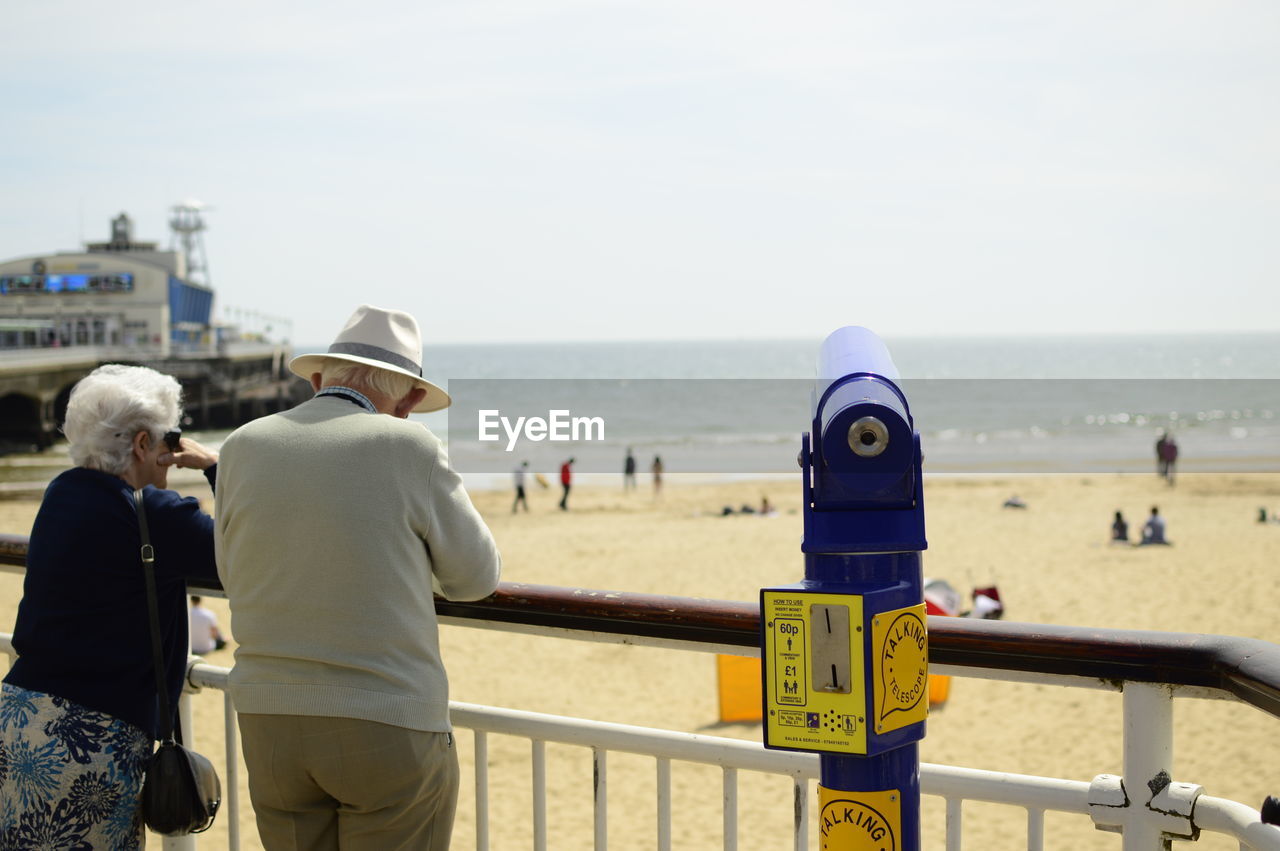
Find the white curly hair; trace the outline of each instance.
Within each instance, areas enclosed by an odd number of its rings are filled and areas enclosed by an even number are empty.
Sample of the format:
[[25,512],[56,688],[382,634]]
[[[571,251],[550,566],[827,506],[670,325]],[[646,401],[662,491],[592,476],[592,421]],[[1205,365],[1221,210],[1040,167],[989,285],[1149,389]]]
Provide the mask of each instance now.
[[394,400],[399,401],[417,386],[413,379],[406,375],[368,365],[333,360],[329,360],[322,367],[322,386],[338,385],[350,387],[357,390],[371,389]]
[[69,399],[63,431],[69,442],[70,458],[77,465],[121,476],[128,468],[133,436],[139,431],[147,431],[153,441],[160,441],[165,433],[177,427],[182,415],[181,386],[175,378],[145,367],[108,364],[99,367],[75,385]]

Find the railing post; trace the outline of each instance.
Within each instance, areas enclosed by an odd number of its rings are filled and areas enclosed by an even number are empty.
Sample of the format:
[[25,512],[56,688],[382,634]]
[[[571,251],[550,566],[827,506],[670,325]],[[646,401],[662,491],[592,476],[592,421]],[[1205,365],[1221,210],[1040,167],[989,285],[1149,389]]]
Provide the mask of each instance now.
[[474,733],[474,770],[476,847],[477,851],[489,851],[488,797],[488,762],[487,733],[477,729]]
[[1044,810],[1032,807],[1027,809],[1027,851],[1043,851],[1044,845]]
[[809,803],[808,780],[801,776],[797,776],[794,781],[793,793],[794,803],[794,834],[793,851],[808,851],[808,825]]
[[659,757],[656,761],[656,796],[657,818],[657,851],[670,851],[671,847],[671,771],[670,758]]
[[[1172,695],[1166,686],[1136,682],[1126,682],[1123,694],[1123,779],[1131,810],[1148,816],[1152,798],[1168,783],[1172,772],[1173,724]],[[1151,818],[1135,818],[1128,821],[1123,832],[1123,851],[1156,851],[1170,847],[1160,824]]]
[[1196,784],[1175,782],[1171,780],[1173,728],[1171,687],[1163,684],[1128,681],[1123,686],[1123,777],[1100,775],[1090,784],[1089,799],[1090,814],[1098,829],[1122,833],[1124,851],[1157,851],[1170,848],[1173,838],[1195,840],[1199,835],[1199,828],[1192,818],[1196,803],[1203,790]]
[[737,769],[726,767],[722,773],[723,799],[723,845],[724,851],[737,851],[737,822],[738,808]]
[[225,796],[226,800],[226,820],[228,828],[228,851],[239,851],[240,843],[239,810],[238,731],[237,716],[229,691],[223,691],[226,780]]
[[593,845],[594,851],[607,851],[607,802],[608,798],[607,785],[607,759],[608,751],[598,747],[592,747],[594,776],[593,793],[594,826]]
[[919,741],[923,736],[928,707],[927,638],[920,553],[925,547],[920,443],[894,366],[882,341],[865,328],[847,327],[834,332],[822,345],[811,432],[803,435],[800,462],[803,484],[805,579],[800,583],[761,591],[761,635],[765,704],[765,746],[820,753],[819,831],[824,849],[861,849],[866,838],[894,851],[919,851]]
[[534,738],[531,747],[531,766],[533,786],[533,842],[535,851],[546,851],[547,845],[546,779],[545,742]]

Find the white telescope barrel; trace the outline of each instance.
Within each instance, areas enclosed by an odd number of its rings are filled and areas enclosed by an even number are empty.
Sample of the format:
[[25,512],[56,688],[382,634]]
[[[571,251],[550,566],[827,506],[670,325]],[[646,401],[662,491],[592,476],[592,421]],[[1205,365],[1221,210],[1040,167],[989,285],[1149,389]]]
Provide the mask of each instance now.
[[821,345],[818,378],[830,382],[854,373],[865,372],[874,373],[892,381],[898,381],[899,374],[883,341],[873,332],[861,326],[845,326],[831,333]]
[[894,382],[898,379],[898,372],[883,341],[871,331],[859,326],[845,326],[829,335],[820,349],[819,372],[814,403],[822,405],[815,412],[817,431],[813,439],[826,469],[835,472],[882,473],[897,481],[909,463],[912,431],[908,412]]

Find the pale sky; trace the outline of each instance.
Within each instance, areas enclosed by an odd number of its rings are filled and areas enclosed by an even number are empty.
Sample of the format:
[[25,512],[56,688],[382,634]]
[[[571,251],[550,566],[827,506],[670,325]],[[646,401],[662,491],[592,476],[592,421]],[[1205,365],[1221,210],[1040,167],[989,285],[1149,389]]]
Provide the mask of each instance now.
[[1265,2],[754,2],[750,0],[593,0],[142,3],[7,2],[3,23],[0,259],[53,251],[108,237],[108,220],[123,209],[137,221],[137,237],[167,242],[166,208],[192,196],[212,206],[206,243],[219,306],[293,318],[294,342],[327,342],[360,301],[414,311],[429,342],[823,336],[835,326],[860,323],[885,335],[1276,330],[1280,322],[1280,4]]

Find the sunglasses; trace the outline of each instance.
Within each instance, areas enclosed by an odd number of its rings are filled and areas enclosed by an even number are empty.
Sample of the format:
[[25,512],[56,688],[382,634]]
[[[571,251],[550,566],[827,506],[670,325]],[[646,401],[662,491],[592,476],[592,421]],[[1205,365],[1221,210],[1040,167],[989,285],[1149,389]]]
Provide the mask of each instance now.
[[171,452],[177,452],[181,451],[180,439],[182,434],[181,430],[173,430],[166,432],[163,436],[163,441]]

